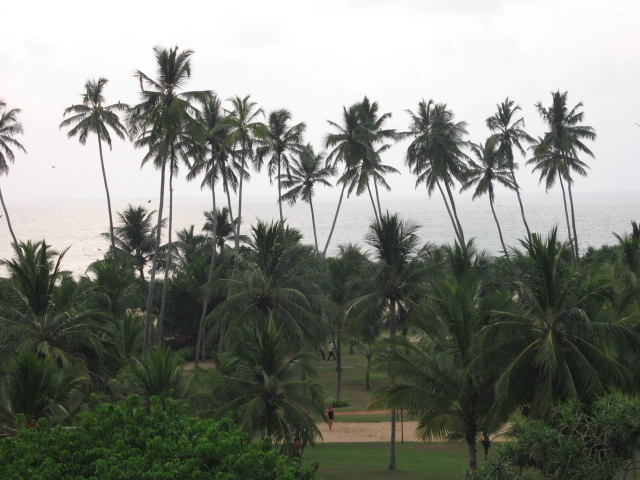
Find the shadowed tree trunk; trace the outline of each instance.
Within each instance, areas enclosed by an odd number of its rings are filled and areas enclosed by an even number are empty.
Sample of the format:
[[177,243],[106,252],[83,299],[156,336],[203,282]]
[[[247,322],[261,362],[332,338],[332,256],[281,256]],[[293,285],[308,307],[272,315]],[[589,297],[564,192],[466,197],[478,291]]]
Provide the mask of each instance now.
[[328,238],[324,249],[322,255],[323,258],[326,257],[326,253],[328,249],[336,223],[343,199],[344,192],[346,188],[346,182],[343,186],[339,200],[339,203],[336,212]]
[[106,172],[103,157],[103,153],[101,141],[99,134],[98,139],[100,158],[104,184],[107,198],[110,233],[110,237],[112,253],[114,260],[114,264],[117,270],[118,266],[118,262],[115,244],[115,240],[114,229],[110,196],[106,175]]

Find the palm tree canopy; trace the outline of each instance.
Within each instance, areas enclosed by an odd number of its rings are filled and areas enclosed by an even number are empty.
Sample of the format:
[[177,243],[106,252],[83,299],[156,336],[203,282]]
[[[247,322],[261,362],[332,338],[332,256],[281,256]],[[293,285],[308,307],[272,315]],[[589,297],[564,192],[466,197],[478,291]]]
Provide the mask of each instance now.
[[7,160],[13,164],[15,157],[13,151],[13,147],[25,153],[25,148],[14,137],[19,134],[23,134],[23,125],[17,120],[18,115],[22,110],[16,109],[7,110],[5,102],[0,98],[0,174],[8,174],[9,169]]
[[517,169],[519,165],[514,161],[513,148],[517,148],[523,156],[525,152],[522,142],[532,143],[534,139],[524,131],[524,117],[514,120],[514,116],[520,111],[520,106],[516,105],[514,107],[514,102],[507,97],[505,101],[497,105],[497,112],[486,120],[487,127],[494,133],[490,139],[497,143],[498,154],[506,161],[510,169]]
[[78,135],[80,143],[85,146],[89,133],[94,133],[112,149],[112,140],[108,129],[113,130],[119,138],[124,139],[127,132],[125,127],[120,121],[117,112],[126,112],[129,107],[125,104],[121,103],[105,106],[103,90],[108,81],[105,77],[97,80],[93,79],[86,82],[81,104],[71,106],[64,111],[64,116],[72,115],[60,124],[60,128],[72,126],[68,133],[68,139]]
[[291,160],[290,155],[299,151],[302,146],[303,134],[307,126],[302,122],[292,126],[288,125],[292,117],[291,113],[285,109],[279,109],[273,111],[269,114],[267,126],[268,134],[265,139],[258,139],[259,146],[256,151],[256,168],[260,170],[266,158],[270,156],[268,160],[267,167],[269,178],[271,179],[278,174],[279,167],[283,167],[288,172]]
[[311,144],[306,144],[293,158],[293,160],[289,167],[288,173],[283,180],[282,184],[284,188],[289,190],[282,195],[282,199],[288,202],[293,206],[300,197],[304,202],[309,203],[314,195],[314,186],[318,184],[331,187],[331,183],[327,179],[334,175],[335,171],[333,167],[324,164],[324,154],[320,153],[316,154]]
[[511,178],[509,166],[505,158],[499,151],[495,142],[490,139],[484,144],[471,144],[471,150],[478,160],[477,164],[471,158],[468,163],[468,171],[466,176],[466,180],[460,191],[464,191],[476,186],[473,196],[474,199],[488,193],[492,204],[495,198],[494,184],[498,183],[507,188],[513,190],[516,188]]
[[406,157],[406,163],[417,177],[416,186],[422,183],[426,184],[427,190],[431,195],[438,181],[442,181],[448,185],[452,184],[453,180],[464,181],[466,170],[464,162],[468,157],[461,149],[469,145],[464,138],[468,133],[466,129],[467,125],[465,121],[455,122],[453,112],[447,108],[447,104],[423,101],[419,103],[417,112],[407,111],[411,118],[410,130],[403,135],[414,137],[407,150]]

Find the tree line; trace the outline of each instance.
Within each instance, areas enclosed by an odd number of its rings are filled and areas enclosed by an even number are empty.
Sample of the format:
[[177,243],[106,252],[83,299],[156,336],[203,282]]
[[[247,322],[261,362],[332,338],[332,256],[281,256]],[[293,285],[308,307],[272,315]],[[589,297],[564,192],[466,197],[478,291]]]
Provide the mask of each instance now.
[[[219,418],[232,409],[242,430],[271,438],[289,453],[296,442],[313,443],[318,436],[316,421],[325,417],[323,390],[314,378],[313,352],[330,337],[336,346],[339,401],[342,346],[359,344],[373,367],[389,372],[389,384],[373,393],[370,409],[391,409],[391,469],[395,469],[395,412],[402,411],[419,418],[419,432],[425,439],[452,436],[468,443],[470,469],[477,467],[477,442],[488,452],[493,437],[516,414],[546,421],[556,403],[574,399],[587,404],[614,390],[636,395],[638,364],[637,312],[640,230],[633,221],[631,233],[618,236],[619,246],[579,251],[572,188],[576,175],[585,175],[587,166],[578,155],[593,156],[584,140],[594,140],[596,131],[583,124],[582,103],[570,108],[566,92],[554,92],[551,106],[535,105],[549,130],[536,140],[525,132],[519,106],[507,98],[486,121],[492,135],[482,144],[468,141],[466,126],[442,103],[420,101],[406,133],[384,127],[391,115],[367,98],[343,110],[342,122],[328,122],[333,130],[325,138],[326,155],[303,141],[304,123],[293,124],[290,112],[281,108],[266,115],[249,97],[232,97],[229,109],[211,91],[183,91],[191,73],[191,50],[155,48],[156,77],[136,71],[140,86],[140,104],[104,106],[105,78],[87,81],[81,104],[68,108],[61,126],[84,145],[91,133],[97,136],[109,212],[109,253],[77,280],[60,267],[65,252],[54,252],[46,242],[19,242],[10,227],[17,258],[2,261],[9,273],[0,287],[0,350],[4,363],[0,420],[6,432],[14,432],[21,421],[34,423],[42,415],[64,422],[85,407],[90,391],[115,400],[137,392],[144,401],[154,395],[182,398],[199,416]],[[440,192],[453,228],[452,245],[420,244],[415,222],[383,210],[378,190],[390,188],[384,177],[397,170],[381,161],[394,141],[410,139],[405,162],[429,195]],[[159,210],[131,205],[113,220],[103,158],[102,142],[111,147],[111,133],[130,140],[161,173]],[[547,235],[529,231],[516,177],[516,155],[531,152],[530,164],[549,190],[557,181],[563,191],[567,236],[563,241],[554,226]],[[477,196],[487,195],[504,250],[495,259],[476,249],[458,217],[454,192],[457,185]],[[172,231],[173,180],[182,165],[211,192],[212,209],[205,213],[203,230]],[[326,256],[345,193],[368,194],[375,217],[364,240],[369,248],[342,244],[335,257]],[[250,166],[266,170],[277,184],[280,219],[269,223],[259,221],[242,234],[242,197]],[[495,187],[499,184],[516,191],[526,233],[517,248],[505,245],[494,206]],[[329,238],[322,249],[315,230],[314,189],[336,176],[341,191]],[[6,174],[15,148],[24,150],[14,137],[22,132],[17,109],[7,110],[2,102],[0,164]],[[304,245],[301,233],[282,218],[282,200],[294,204],[300,199],[309,204],[314,229],[314,245]],[[169,338],[191,341],[196,370],[187,375],[180,357],[164,345]],[[216,366],[207,372],[196,367],[207,356]],[[227,203],[221,209],[215,197],[220,184]],[[169,194],[167,219],[164,206],[167,179]]]

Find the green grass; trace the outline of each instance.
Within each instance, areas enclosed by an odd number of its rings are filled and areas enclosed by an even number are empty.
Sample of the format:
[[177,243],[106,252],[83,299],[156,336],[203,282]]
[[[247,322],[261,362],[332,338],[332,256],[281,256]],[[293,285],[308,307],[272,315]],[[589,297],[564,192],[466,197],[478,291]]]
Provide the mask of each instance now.
[[306,467],[316,460],[320,465],[316,478],[320,480],[358,480],[381,479],[410,480],[459,480],[468,465],[467,449],[464,444],[406,442],[402,444],[398,442],[396,449],[396,471],[388,470],[390,455],[388,443],[332,443],[318,444],[315,449],[308,447],[304,453],[303,463]]
[[[388,379],[386,373],[372,370],[370,376],[371,390],[365,390],[366,360],[364,356],[356,351],[354,354],[349,354],[348,345],[343,346],[342,362],[343,366],[342,377],[341,399],[347,399],[349,402],[349,406],[336,409],[336,412],[361,411],[366,409],[366,406],[371,397],[371,392],[377,388],[387,383]],[[315,365],[319,374],[319,379],[326,387],[326,393],[329,398],[336,399],[337,378],[336,363],[334,360],[328,361],[319,360]]]

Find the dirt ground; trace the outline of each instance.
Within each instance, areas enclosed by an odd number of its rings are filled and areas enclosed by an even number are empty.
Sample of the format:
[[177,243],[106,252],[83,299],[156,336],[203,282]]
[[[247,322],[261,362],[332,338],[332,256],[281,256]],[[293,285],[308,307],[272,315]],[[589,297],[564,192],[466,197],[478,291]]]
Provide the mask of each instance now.
[[[323,436],[322,442],[328,443],[347,442],[380,442],[389,441],[390,435],[390,422],[340,422],[338,415],[334,422],[331,431],[326,423],[317,424]],[[417,426],[417,422],[413,421],[406,421],[402,424],[399,422],[396,423],[396,438],[399,442],[402,438],[402,430],[404,430],[404,441],[416,441],[415,434],[415,430]]]

